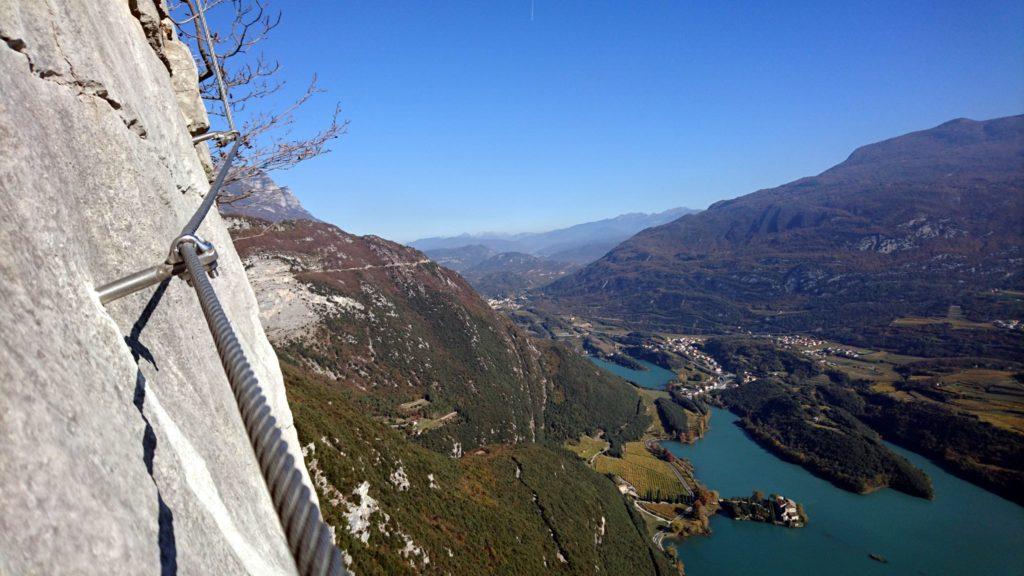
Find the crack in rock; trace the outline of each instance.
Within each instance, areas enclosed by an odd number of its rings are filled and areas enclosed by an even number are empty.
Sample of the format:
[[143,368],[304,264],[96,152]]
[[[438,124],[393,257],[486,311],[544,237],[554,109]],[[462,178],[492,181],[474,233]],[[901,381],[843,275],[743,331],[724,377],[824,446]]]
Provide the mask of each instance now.
[[139,119],[117,100],[110,96],[109,92],[103,84],[96,80],[80,78],[76,73],[72,64],[61,47],[54,29],[54,37],[58,50],[68,67],[68,73],[38,66],[33,59],[27,44],[23,39],[11,37],[0,33],[0,37],[9,48],[25,57],[30,72],[40,78],[71,89],[79,96],[89,96],[98,98],[106,103],[119,117],[127,128],[144,140],[147,136],[147,131]]
[[171,75],[174,71],[170,61],[164,51],[165,32],[161,23],[163,19],[169,18],[169,14],[165,13],[160,2],[153,2],[149,0],[128,0],[129,8],[131,13],[140,24],[147,42],[156,54]]

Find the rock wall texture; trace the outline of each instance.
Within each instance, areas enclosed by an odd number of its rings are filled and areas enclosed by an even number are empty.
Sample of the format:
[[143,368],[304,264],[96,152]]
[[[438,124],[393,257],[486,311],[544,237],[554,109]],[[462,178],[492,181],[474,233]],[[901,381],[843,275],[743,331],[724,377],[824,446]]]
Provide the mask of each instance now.
[[[186,47],[175,39],[164,7],[151,0],[1,0],[0,9],[0,135],[0,301],[0,574],[294,574],[292,561],[193,290],[179,279],[102,307],[93,288],[164,259],[170,243],[207,191],[207,176],[189,135],[205,130],[208,123],[195,88],[196,72]],[[214,211],[199,232],[219,248],[221,273],[214,283],[293,448],[302,463],[276,357],[260,325],[257,303],[221,218]]]

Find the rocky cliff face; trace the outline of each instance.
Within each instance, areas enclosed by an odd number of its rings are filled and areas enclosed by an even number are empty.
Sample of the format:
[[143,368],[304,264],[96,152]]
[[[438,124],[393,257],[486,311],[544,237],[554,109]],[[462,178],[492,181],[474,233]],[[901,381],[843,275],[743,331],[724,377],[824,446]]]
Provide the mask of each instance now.
[[226,187],[219,206],[221,214],[226,215],[255,217],[272,222],[278,222],[288,220],[317,220],[301,204],[288,187],[278,185],[266,174],[261,172],[251,177],[234,183]]
[[[6,0],[0,3],[0,144],[0,236],[6,248],[0,258],[0,506],[0,574],[294,573],[294,567],[193,290],[179,279],[102,307],[93,288],[165,258],[169,244],[208,190],[203,155],[191,146],[190,136],[208,125],[195,86],[197,75],[187,48],[176,40],[164,7],[151,0],[68,2],[56,0]],[[256,300],[219,215],[211,214],[199,232],[218,247],[222,274],[213,282],[301,463],[277,360],[260,325]]]

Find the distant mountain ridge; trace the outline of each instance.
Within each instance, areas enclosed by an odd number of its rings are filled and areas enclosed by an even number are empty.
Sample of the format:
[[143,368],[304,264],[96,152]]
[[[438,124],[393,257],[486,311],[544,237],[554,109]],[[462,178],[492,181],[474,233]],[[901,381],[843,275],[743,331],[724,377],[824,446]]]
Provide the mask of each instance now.
[[686,208],[676,208],[653,214],[634,213],[542,233],[527,233],[511,235],[483,234],[418,240],[409,245],[424,251],[433,260],[460,273],[480,293],[489,297],[507,297],[543,286],[599,258],[619,243],[641,230],[667,222],[682,215],[696,212]]
[[711,205],[708,210],[641,232],[585,268],[548,286],[543,292],[558,306],[596,317],[616,318],[635,326],[720,332],[741,327],[762,330],[844,329],[867,322],[883,325],[903,314],[942,314],[950,304],[962,305],[966,314],[983,316],[1005,305],[991,301],[985,290],[1022,288],[1024,279],[1024,115],[984,121],[958,120],[856,149],[846,161],[816,176]]
[[510,297],[547,284],[579,268],[579,264],[550,259],[517,252],[504,252],[487,258],[464,271],[460,272],[480,294],[490,297]]
[[519,252],[566,262],[583,264],[598,258],[622,241],[644,229],[669,222],[683,215],[697,211],[686,208],[674,208],[662,212],[650,214],[640,213],[625,214],[612,218],[578,224],[570,227],[539,233],[462,235],[451,237],[435,237],[416,240],[408,245],[426,252],[462,248],[468,246],[484,246],[495,253],[510,252]]
[[495,255],[494,250],[483,245],[474,244],[455,248],[442,248],[430,250],[425,253],[433,260],[439,264],[456,271],[462,273],[484,262]]
[[566,262],[514,251],[496,253],[488,247],[480,245],[471,245],[457,248],[431,250],[425,254],[439,264],[456,271],[472,285],[475,290],[483,296],[491,298],[512,296],[547,284],[581,267],[576,262]]

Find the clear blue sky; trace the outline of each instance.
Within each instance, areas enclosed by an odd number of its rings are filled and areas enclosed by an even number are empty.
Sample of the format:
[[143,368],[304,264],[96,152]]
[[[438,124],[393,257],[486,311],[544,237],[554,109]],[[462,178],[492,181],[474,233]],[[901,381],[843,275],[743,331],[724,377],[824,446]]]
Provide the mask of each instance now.
[[300,91],[315,71],[329,94],[319,97],[299,116],[296,133],[316,128],[339,100],[351,122],[349,133],[334,143],[331,154],[273,176],[291,188],[314,214],[356,234],[375,234],[399,241],[464,232],[542,230],[634,211],[655,211],[677,206],[698,207],[819,172],[842,160],[857,146],[961,117],[980,119],[1024,113],[1024,2],[806,2],[745,3],[535,0],[533,20],[530,0],[461,2],[323,1],[277,2],[284,20],[264,51],[281,62],[292,93]]

